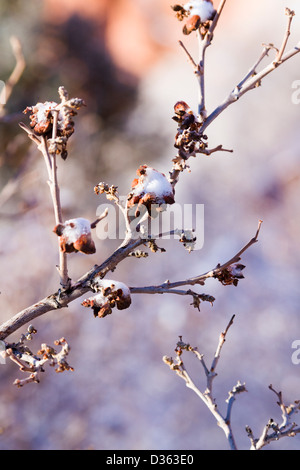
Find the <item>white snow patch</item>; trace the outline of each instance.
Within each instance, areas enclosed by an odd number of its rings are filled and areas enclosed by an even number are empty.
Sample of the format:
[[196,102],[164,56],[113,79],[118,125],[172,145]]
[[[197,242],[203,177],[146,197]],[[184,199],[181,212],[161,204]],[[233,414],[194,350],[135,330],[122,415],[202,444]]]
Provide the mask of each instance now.
[[[93,280],[96,285],[100,288],[102,288],[107,289],[105,288],[111,287],[111,288],[113,292],[118,290],[121,289],[123,293],[123,297],[129,297],[130,299],[130,290],[128,286],[122,282],[113,280],[103,279],[102,280],[100,276],[95,276],[94,280]],[[99,299],[100,301],[100,296],[103,294],[96,294],[99,295]]]
[[88,220],[84,218],[78,218],[74,219],[71,219],[65,222],[64,225],[63,233],[64,237],[68,240],[68,243],[74,243],[83,235],[87,235],[91,233],[91,226],[89,220]]
[[[53,101],[47,101],[43,103],[40,103],[40,102],[35,105],[33,109],[34,113],[36,113],[37,123],[41,123],[45,122],[50,119],[47,116],[49,111],[56,108],[59,104]],[[59,128],[62,124],[64,119],[62,114],[59,110],[58,117],[58,126]]]
[[212,19],[215,10],[212,3],[210,1],[202,0],[191,0],[190,2],[186,3],[183,7],[185,10],[190,12],[190,15],[198,15],[200,18],[202,23],[209,20]]
[[138,196],[143,194],[150,193],[154,193],[158,198],[162,198],[165,196],[173,196],[173,190],[172,186],[165,176],[161,173],[154,169],[147,166],[146,174],[139,176],[139,182],[133,189],[134,194]]

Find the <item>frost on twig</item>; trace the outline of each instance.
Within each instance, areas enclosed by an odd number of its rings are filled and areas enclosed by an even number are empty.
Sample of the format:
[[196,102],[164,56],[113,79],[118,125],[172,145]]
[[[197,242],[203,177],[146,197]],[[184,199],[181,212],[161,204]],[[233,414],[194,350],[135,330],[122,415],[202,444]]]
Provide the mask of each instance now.
[[58,352],[52,347],[46,344],[42,344],[40,349],[35,355],[31,350],[26,343],[32,339],[32,335],[37,333],[37,331],[31,324],[27,330],[26,334],[23,334],[17,343],[5,343],[5,351],[1,352],[4,358],[8,358],[13,362],[19,366],[19,370],[27,374],[25,378],[15,380],[14,383],[17,387],[21,387],[31,382],[40,383],[40,376],[44,371],[44,366],[47,362],[50,366],[54,367],[57,373],[68,370],[73,371],[73,368],[68,363],[66,359],[69,353],[70,348],[64,337],[54,342],[54,346],[61,346],[61,348]]

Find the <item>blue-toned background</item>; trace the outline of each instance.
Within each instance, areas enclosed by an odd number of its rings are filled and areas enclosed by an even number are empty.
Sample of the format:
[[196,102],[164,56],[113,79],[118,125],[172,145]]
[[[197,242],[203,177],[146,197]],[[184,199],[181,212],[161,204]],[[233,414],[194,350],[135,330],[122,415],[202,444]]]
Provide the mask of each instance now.
[[[300,54],[264,79],[261,87],[250,92],[229,108],[207,130],[210,146],[222,145],[235,153],[217,153],[210,157],[200,156],[189,161],[191,172],[183,173],[176,188],[176,202],[205,204],[205,242],[202,250],[188,254],[179,243],[163,241],[166,253],[150,253],[148,258],[124,260],[110,277],[134,287],[183,279],[200,274],[231,258],[255,233],[259,219],[263,220],[259,242],[243,255],[245,279],[236,287],[224,287],[213,279],[197,290],[217,297],[214,306],[202,302],[200,313],[190,305],[190,298],[171,295],[135,295],[130,310],[118,311],[103,319],[94,319],[91,311],[74,302],[67,309],[51,312],[33,322],[38,332],[31,345],[33,350],[64,335],[71,346],[69,361],[76,371],[57,374],[48,366],[39,386],[31,383],[23,389],[16,389],[11,382],[22,374],[12,362],[0,366],[0,449],[228,449],[225,437],[204,405],[162,361],[163,355],[172,355],[179,335],[203,352],[209,366],[220,334],[233,314],[237,316],[225,342],[214,385],[214,394],[220,408],[225,410],[228,392],[239,380],[246,383],[248,392],[237,397],[233,410],[232,423],[239,448],[248,449],[250,444],[244,426],[249,425],[258,437],[269,418],[280,421],[281,412],[268,385],[282,391],[287,404],[300,398],[300,366],[292,363],[292,342],[300,337],[299,303],[300,253],[300,172],[299,127],[300,105],[292,102],[293,83],[300,78]],[[197,58],[197,42],[195,36],[184,37],[167,0],[21,1],[1,1],[0,13],[1,80],[6,81],[14,65],[8,37],[17,34],[23,46],[27,67],[7,106],[7,119],[0,123],[0,205],[0,292],[0,317],[3,322],[20,310],[57,290],[57,239],[52,231],[55,224],[43,160],[17,124],[29,120],[20,111],[38,101],[57,100],[57,87],[63,84],[72,96],[84,98],[88,107],[77,116],[67,160],[58,162],[64,218],[85,217],[94,221],[97,208],[105,199],[94,194],[93,187],[101,181],[118,186],[121,195],[126,195],[139,165],[147,164],[167,174],[176,151],[173,146],[176,124],[171,118],[175,101],[184,100],[197,111],[197,84],[191,67],[178,43],[180,38]],[[232,0],[226,6],[211,47],[207,50],[206,85],[208,111],[213,110],[242,78],[260,55],[263,43],[281,44],[287,21],[284,10],[287,5],[296,12],[287,49],[299,42],[300,10],[297,0],[258,1]],[[69,255],[70,276],[75,280],[97,263],[101,263],[118,245],[118,241],[96,241],[97,253],[91,256]],[[196,382],[205,390],[205,380],[201,366],[193,357],[186,357],[186,364]],[[267,449],[300,449],[298,436],[275,443]],[[21,331],[7,339],[17,340]]]

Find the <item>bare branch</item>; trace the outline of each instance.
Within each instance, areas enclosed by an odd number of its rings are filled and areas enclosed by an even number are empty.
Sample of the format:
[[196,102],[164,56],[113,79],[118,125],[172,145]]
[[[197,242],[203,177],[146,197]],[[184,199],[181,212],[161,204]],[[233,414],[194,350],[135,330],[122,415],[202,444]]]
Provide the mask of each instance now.
[[300,409],[300,400],[296,401],[292,404],[286,406],[283,401],[282,392],[278,392],[274,389],[272,385],[269,385],[269,389],[274,392],[278,399],[277,403],[280,408],[282,412],[282,423],[278,424],[271,418],[265,426],[260,437],[257,439],[254,438],[252,430],[247,425],[246,430],[251,442],[251,450],[260,450],[271,442],[276,440],[276,441],[284,437],[293,437],[297,434],[300,434],[300,427],[295,424],[291,419],[293,415],[298,413]]
[[2,103],[7,103],[10,97],[15,86],[20,79],[22,75],[26,65],[23,53],[21,44],[18,38],[13,35],[10,39],[11,46],[16,62],[15,66],[10,76],[6,82],[5,87],[1,90],[0,97],[0,117],[4,116],[5,110],[4,112],[5,104]]
[[213,36],[214,30],[215,30],[221,15],[223,10],[226,3],[226,0],[221,0],[219,4],[215,15],[213,19],[210,27],[208,33],[211,39],[210,39],[211,41]]
[[291,10],[288,8],[285,9],[285,13],[288,17],[288,20],[287,27],[283,41],[281,46],[275,59],[274,63],[279,65],[279,64],[281,61],[284,51],[285,51],[288,40],[291,33],[290,30],[292,21],[294,16],[295,16],[295,12]]
[[56,292],[28,307],[18,313],[0,326],[0,339],[3,340],[11,334],[27,323],[40,316],[50,311],[56,310],[60,308],[67,307],[69,303],[80,297],[90,290],[92,290],[90,285],[93,279],[97,275],[103,277],[110,271],[114,270],[119,263],[126,258],[134,249],[143,244],[144,240],[139,238],[132,241],[125,246],[118,249],[105,261],[100,265],[95,266],[83,276],[73,285],[63,289],[60,289]]
[[249,70],[245,77],[243,78],[237,86],[237,89],[241,89],[242,87],[249,79],[257,74],[256,70],[257,68],[263,60],[268,54],[271,49],[275,49],[273,45],[271,44],[265,45],[264,43],[263,48],[263,50],[259,58]]
[[198,73],[198,67],[199,67],[197,63],[196,63],[191,55],[181,40],[178,40],[179,44],[182,48],[187,56],[187,57],[193,68],[195,73]]
[[234,89],[224,101],[209,115],[203,124],[201,128],[203,133],[211,123],[229,106],[234,103],[247,92],[259,86],[263,78],[264,78],[278,67],[298,53],[300,52],[300,42],[288,52],[282,56],[280,62],[276,61],[273,61],[260,72],[254,75],[251,75],[246,81],[242,80],[242,86],[239,88],[237,85]]
[[[175,362],[171,357],[164,356],[163,361],[181,378],[185,381],[187,387],[194,391],[197,395],[204,403],[210,411],[225,434],[231,450],[236,450],[237,448],[231,426],[231,410],[236,394],[246,391],[245,386],[239,382],[229,393],[229,398],[227,401],[228,404],[226,417],[225,418],[219,410],[212,393],[212,384],[213,380],[217,375],[215,371],[217,365],[220,357],[222,347],[229,329],[233,323],[234,316],[232,316],[225,330],[221,333],[215,355],[210,369],[206,366],[203,354],[200,354],[197,349],[192,347],[188,344],[183,342],[181,336],[175,350],[177,356]],[[187,371],[183,362],[182,357],[183,351],[192,352],[197,358],[203,366],[207,381],[206,391],[202,392],[200,390],[193,381]]]
[[108,208],[106,208],[100,216],[92,223],[91,224],[91,229],[92,229],[96,228],[97,224],[105,218],[107,217],[108,213]]
[[143,287],[131,287],[130,289],[132,293],[139,294],[141,293],[154,294],[168,293],[170,290],[174,290],[178,287],[188,285],[197,285],[195,284],[204,285],[207,278],[217,278],[220,273],[230,266],[236,263],[241,260],[241,255],[254,244],[258,241],[258,238],[262,222],[263,221],[259,221],[258,228],[254,237],[235,255],[229,260],[221,265],[219,264],[213,269],[197,276],[184,280],[172,282],[168,280],[163,283],[159,285],[155,285]]
[[57,366],[55,370],[57,372],[62,372],[66,370],[70,370],[73,371],[73,369],[68,363],[66,359],[70,350],[70,348],[64,337],[54,342],[54,345],[61,346],[61,350],[58,352],[52,347],[42,343],[40,350],[35,354],[33,353],[25,342],[32,339],[32,334],[36,334],[38,332],[31,324],[27,330],[26,334],[22,334],[20,340],[16,343],[5,343],[5,351],[1,354],[6,358],[8,358],[13,362],[18,365],[20,372],[29,372],[29,375],[22,379],[16,379],[13,384],[21,387],[31,382],[39,383],[40,379],[39,377],[42,372],[44,372],[44,365],[48,362],[50,366]]

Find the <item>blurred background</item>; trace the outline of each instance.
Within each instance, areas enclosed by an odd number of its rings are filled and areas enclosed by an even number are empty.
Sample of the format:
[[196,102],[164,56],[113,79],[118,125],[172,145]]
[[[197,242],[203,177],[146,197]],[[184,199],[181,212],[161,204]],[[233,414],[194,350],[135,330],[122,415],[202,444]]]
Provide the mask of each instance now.
[[[300,78],[299,55],[295,57],[264,79],[261,87],[247,94],[223,113],[207,130],[210,147],[221,144],[235,153],[218,153],[190,161],[191,172],[183,173],[176,188],[176,202],[205,204],[205,240],[203,249],[188,254],[178,242],[165,240],[160,243],[167,251],[140,259],[128,258],[109,276],[135,287],[184,279],[204,272],[229,259],[255,235],[259,218],[263,220],[259,241],[242,256],[245,278],[237,286],[224,287],[213,279],[197,290],[217,297],[213,307],[202,302],[200,313],[190,305],[190,298],[164,295],[134,295],[130,310],[118,311],[103,319],[95,319],[91,310],[82,308],[80,299],[65,309],[49,313],[32,322],[39,332],[30,345],[35,352],[44,341],[50,345],[63,335],[71,345],[69,361],[76,371],[57,374],[48,366],[40,383],[17,389],[11,383],[23,374],[10,362],[0,367],[0,449],[216,449],[228,449],[225,437],[204,405],[162,361],[162,355],[173,355],[178,337],[198,348],[210,365],[219,337],[233,314],[237,316],[228,334],[214,384],[214,393],[220,409],[225,411],[228,392],[239,380],[246,383],[248,392],[238,397],[233,409],[232,423],[239,449],[250,448],[244,426],[249,425],[257,437],[270,417],[280,422],[281,413],[268,384],[281,391],[287,404],[300,398],[300,366],[292,363],[292,342],[300,338],[299,302],[300,230],[299,105],[292,102],[293,83]],[[58,261],[57,238],[52,231],[55,224],[44,163],[36,148],[18,126],[19,121],[29,122],[22,110],[38,101],[58,100],[57,87],[64,85],[72,97],[84,98],[87,106],[76,118],[74,135],[69,140],[69,159],[59,162],[58,173],[65,219],[76,217],[95,219],[98,205],[107,203],[104,197],[95,196],[93,189],[100,180],[118,186],[120,194],[127,195],[137,167],[145,163],[167,174],[176,151],[173,146],[176,125],[172,119],[174,102],[185,99],[193,109],[197,110],[197,85],[192,69],[178,43],[181,38],[191,53],[197,58],[196,36],[182,37],[182,24],[177,21],[168,0],[30,0],[2,0],[0,7],[1,80],[7,80],[15,64],[9,39],[14,34],[21,42],[27,66],[12,94],[0,123],[0,234],[1,246],[0,317],[3,322],[24,308],[57,290],[59,281],[55,266]],[[263,43],[281,44],[287,21],[284,11],[286,6],[296,11],[288,49],[299,42],[300,10],[298,0],[252,0],[231,0],[226,6],[211,46],[207,51],[206,77],[207,107],[211,112],[242,78],[260,55]],[[69,275],[75,280],[96,264],[100,264],[118,245],[118,240],[96,240],[97,254],[88,256],[73,254],[69,256]],[[197,384],[204,390],[205,382],[202,369],[194,357],[183,356],[186,366]],[[300,449],[300,440],[299,436],[274,443],[265,449]],[[7,339],[17,341],[23,330]]]

